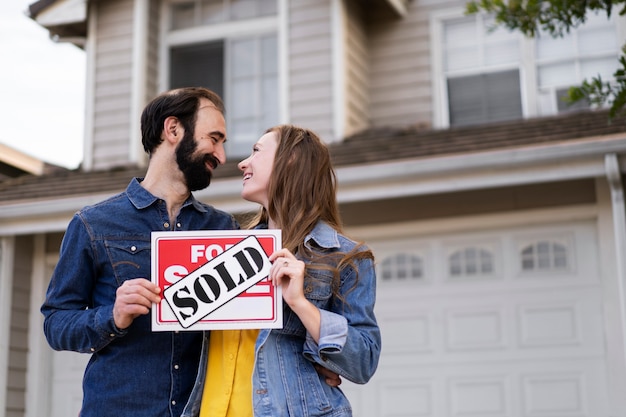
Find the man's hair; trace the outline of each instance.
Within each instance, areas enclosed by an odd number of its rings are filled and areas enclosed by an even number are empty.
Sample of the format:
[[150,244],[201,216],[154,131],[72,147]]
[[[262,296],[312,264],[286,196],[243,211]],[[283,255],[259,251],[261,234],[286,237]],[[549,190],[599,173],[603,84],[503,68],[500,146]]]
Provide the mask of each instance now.
[[186,132],[193,134],[197,117],[197,112],[199,107],[200,99],[204,98],[210,101],[215,107],[223,115],[225,111],[223,102],[219,95],[208,89],[201,87],[185,87],[168,91],[161,94],[152,100],[144,109],[141,116],[141,122],[142,144],[144,149],[148,155],[152,154],[162,141],[162,136],[165,119],[171,116],[175,117],[179,120]]

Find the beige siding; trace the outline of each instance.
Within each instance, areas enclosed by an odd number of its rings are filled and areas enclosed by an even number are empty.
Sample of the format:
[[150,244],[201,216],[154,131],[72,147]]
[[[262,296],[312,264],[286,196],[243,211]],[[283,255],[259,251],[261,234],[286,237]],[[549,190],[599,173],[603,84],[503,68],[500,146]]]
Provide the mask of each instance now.
[[[364,7],[361,1],[353,0],[344,0],[347,14],[344,23],[345,36],[342,40],[344,49],[344,69],[345,83],[342,87],[345,94],[344,111],[345,134],[349,135],[371,127],[396,126],[400,127],[418,125],[426,128],[432,124],[433,108],[430,39],[430,17],[433,12],[454,7],[461,8],[466,3],[462,0],[414,1],[408,3],[407,14],[402,17],[384,10],[381,3],[372,3],[378,7]],[[289,72],[290,82],[289,89],[291,122],[307,126],[319,132],[325,139],[332,139],[333,113],[333,51],[331,5],[329,0],[315,1],[298,0],[289,2]]]
[[133,0],[109,0],[111,1],[93,3],[90,7],[97,7],[97,24],[95,44],[95,72],[93,142],[93,166],[95,170],[128,163],[129,151],[129,136],[131,108],[132,44]]
[[364,22],[364,16],[361,1],[346,1],[347,17],[345,24],[345,58],[346,102],[345,127],[344,134],[347,136],[367,128],[369,124],[369,57],[367,29]]
[[330,5],[328,0],[313,1],[300,0],[288,1],[289,27],[288,32],[289,53],[289,92],[290,122],[310,128],[327,140],[332,139],[332,128],[333,124],[332,71],[331,24]]
[[432,84],[430,42],[430,17],[433,12],[456,7],[462,8],[466,1],[457,0],[453,1],[410,1],[406,16],[400,19],[372,18],[371,25],[371,119],[374,126],[396,125],[400,126],[415,125],[430,126],[432,122]]
[[428,15],[424,7],[420,7],[418,2],[411,2],[406,17],[398,19],[372,20],[371,25],[371,117],[373,126],[404,125],[430,122],[432,117],[429,69],[430,63],[428,48],[429,44],[428,29]]
[[33,243],[32,236],[16,237],[15,258],[11,306],[11,323],[9,347],[6,413],[6,417],[23,417],[25,412],[25,399],[28,345],[28,330],[32,265]]
[[594,179],[577,180],[477,190],[453,193],[445,193],[423,196],[412,196],[393,199],[341,204],[341,211],[346,227],[352,227],[376,224],[410,222],[421,220],[448,218],[521,210],[528,210],[553,207],[592,204],[596,203],[596,191]]

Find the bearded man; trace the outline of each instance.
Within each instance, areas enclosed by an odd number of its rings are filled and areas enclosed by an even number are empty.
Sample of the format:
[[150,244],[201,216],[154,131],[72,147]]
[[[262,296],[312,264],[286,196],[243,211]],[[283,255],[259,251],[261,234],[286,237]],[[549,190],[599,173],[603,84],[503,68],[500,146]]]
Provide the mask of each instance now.
[[191,192],[205,188],[210,184],[213,170],[225,162],[224,144],[226,136],[223,102],[218,95],[208,89],[192,87],[173,90],[161,94],[146,106],[141,117],[142,144],[150,159],[145,178],[133,178],[125,191],[99,203],[82,208],[71,219],[61,245],[59,261],[53,273],[41,311],[44,316],[44,332],[50,346],[56,350],[67,350],[92,354],[83,378],[83,401],[80,417],[128,416],[139,417],[179,417],[187,401],[196,377],[202,344],[202,332],[152,332],[149,312],[153,304],[160,302],[159,288],[151,282],[151,231],[225,230],[239,228],[233,216],[196,200]]

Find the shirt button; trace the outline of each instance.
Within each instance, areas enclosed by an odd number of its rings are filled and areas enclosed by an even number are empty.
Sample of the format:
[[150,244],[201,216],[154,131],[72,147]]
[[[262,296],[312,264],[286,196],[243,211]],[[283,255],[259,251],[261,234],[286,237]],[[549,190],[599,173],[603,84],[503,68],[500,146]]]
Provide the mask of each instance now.
[[233,353],[229,354],[229,359],[232,360],[234,359],[234,355],[232,354]]
[[173,399],[171,403],[173,404],[171,405],[176,405],[176,401],[174,400]]
[[162,225],[166,228],[170,228],[168,227],[170,226],[168,222],[166,222]]
[[135,252],[137,250],[136,246],[132,245],[134,246],[131,246],[130,250],[133,252]]
[[112,333],[109,335],[111,338],[115,337],[115,334]]
[[181,223],[177,223],[177,227],[180,228],[181,228]]
[[179,365],[177,363],[175,366],[174,364],[174,369],[178,370],[179,369]]
[[95,352],[95,348],[91,347],[93,348],[90,348],[91,353],[92,352]]

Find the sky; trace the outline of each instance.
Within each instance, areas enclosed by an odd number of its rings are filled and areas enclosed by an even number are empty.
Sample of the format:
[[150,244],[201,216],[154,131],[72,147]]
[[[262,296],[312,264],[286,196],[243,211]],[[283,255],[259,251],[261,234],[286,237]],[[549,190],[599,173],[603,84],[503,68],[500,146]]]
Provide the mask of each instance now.
[[49,163],[73,169],[82,162],[84,127],[85,52],[72,44],[53,42],[46,31],[24,13],[35,0],[1,0],[0,5],[0,123],[0,142],[24,153]]

